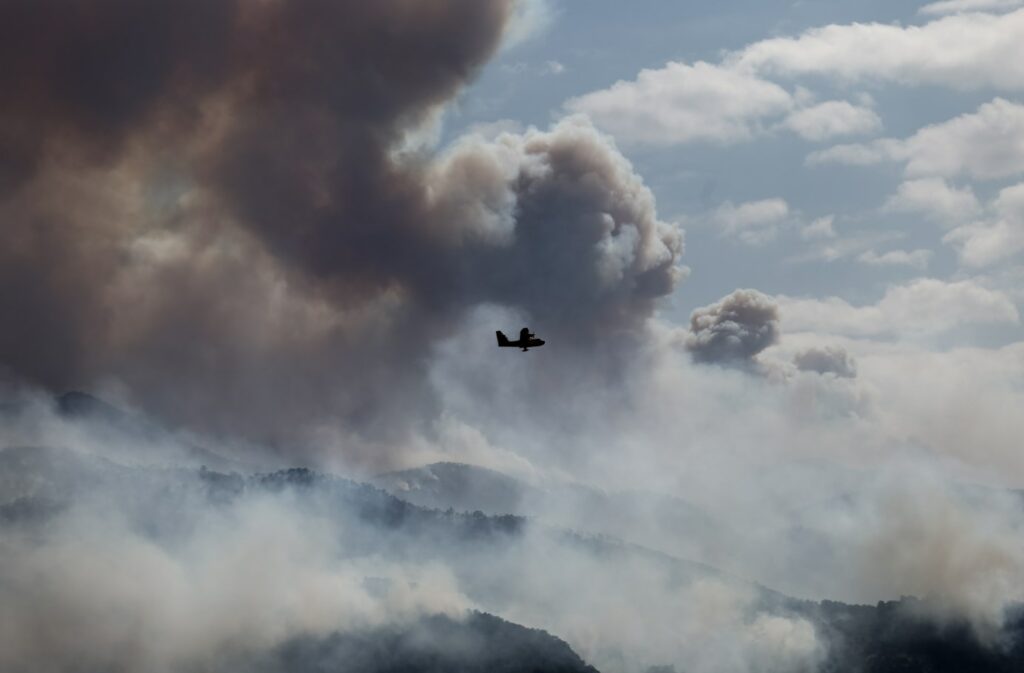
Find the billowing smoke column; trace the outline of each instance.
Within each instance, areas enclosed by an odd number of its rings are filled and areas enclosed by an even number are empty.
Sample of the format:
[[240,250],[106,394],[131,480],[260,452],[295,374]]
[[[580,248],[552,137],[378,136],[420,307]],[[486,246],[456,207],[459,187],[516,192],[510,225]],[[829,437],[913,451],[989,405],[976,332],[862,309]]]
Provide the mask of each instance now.
[[695,310],[691,316],[690,334],[685,345],[697,362],[709,363],[742,364],[751,362],[760,352],[777,342],[779,337],[779,311],[775,300],[751,288],[736,291],[714,304]]
[[799,370],[814,372],[821,374],[833,374],[841,378],[855,378],[857,374],[857,367],[855,359],[843,348],[838,346],[827,346],[823,347],[810,347],[794,355],[794,363]]
[[0,363],[17,376],[56,389],[120,381],[138,405],[184,424],[283,444],[295,441],[295,429],[330,420],[367,436],[387,436],[433,416],[437,406],[425,375],[434,341],[455,329],[460,315],[478,304],[495,303],[520,309],[548,334],[564,334],[584,348],[587,334],[637,330],[676,282],[682,232],[657,218],[653,197],[610,141],[581,120],[569,119],[548,132],[465,138],[438,156],[407,142],[467,83],[497,48],[516,8],[513,0],[362,1],[104,0],[60,4],[11,0],[0,5],[0,90],[0,215],[5,225],[0,264]]

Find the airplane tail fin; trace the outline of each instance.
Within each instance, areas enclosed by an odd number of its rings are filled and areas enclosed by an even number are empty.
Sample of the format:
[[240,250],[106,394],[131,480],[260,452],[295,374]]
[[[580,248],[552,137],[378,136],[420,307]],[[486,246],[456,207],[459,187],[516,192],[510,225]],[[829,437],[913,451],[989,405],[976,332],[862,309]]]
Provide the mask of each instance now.
[[496,333],[498,345],[500,347],[507,346],[509,345],[509,341],[505,335],[501,331],[497,331]]

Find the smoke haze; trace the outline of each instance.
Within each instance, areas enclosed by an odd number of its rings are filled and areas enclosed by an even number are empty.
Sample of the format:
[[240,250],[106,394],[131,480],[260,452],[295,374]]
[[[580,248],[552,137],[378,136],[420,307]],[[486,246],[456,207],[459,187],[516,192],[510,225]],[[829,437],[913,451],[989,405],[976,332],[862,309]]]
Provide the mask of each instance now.
[[[683,227],[659,211],[654,194],[615,141],[580,114],[516,131],[464,133],[441,145],[433,138],[453,104],[494,56],[552,20],[549,3],[508,0],[78,0],[61,4],[0,0],[0,325],[0,668],[17,672],[254,670],[331,638],[437,634],[423,621],[440,615],[487,642],[496,627],[471,616],[476,609],[566,639],[545,645],[583,671],[573,652],[603,671],[729,673],[836,670],[851,646],[821,599],[868,605],[914,595],[913,619],[967,632],[990,653],[1013,641],[1012,614],[1024,597],[1021,497],[1024,348],[932,348],[928,326],[953,284],[919,280],[911,296],[887,290],[879,308],[737,290],[674,324],[671,297],[686,292]],[[494,332],[526,325],[548,341],[542,349],[495,357]],[[996,293],[962,281],[953,299],[1007,310]],[[915,340],[844,337],[897,333],[904,313],[913,314]],[[817,330],[816,311],[848,328]],[[93,390],[111,405],[86,396],[54,397],[67,390]],[[341,476],[385,486],[396,498]],[[787,306],[802,312],[787,325]]]

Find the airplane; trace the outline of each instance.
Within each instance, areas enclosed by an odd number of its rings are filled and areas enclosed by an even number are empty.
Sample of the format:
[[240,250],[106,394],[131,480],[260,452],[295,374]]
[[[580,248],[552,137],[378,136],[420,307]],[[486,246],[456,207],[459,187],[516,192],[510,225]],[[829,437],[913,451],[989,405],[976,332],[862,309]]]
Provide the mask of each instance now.
[[532,347],[539,347],[545,344],[544,340],[535,338],[535,334],[529,332],[529,328],[525,327],[520,331],[520,338],[516,341],[509,341],[507,337],[500,331],[496,332],[498,344],[499,347],[516,347],[520,348],[525,352]]

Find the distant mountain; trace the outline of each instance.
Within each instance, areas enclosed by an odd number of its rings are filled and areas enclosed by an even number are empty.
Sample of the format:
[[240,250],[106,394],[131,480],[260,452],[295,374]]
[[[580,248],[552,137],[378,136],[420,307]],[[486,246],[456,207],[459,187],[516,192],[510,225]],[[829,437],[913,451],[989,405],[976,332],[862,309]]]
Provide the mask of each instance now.
[[138,463],[171,464],[196,466],[205,465],[209,468],[223,470],[252,469],[253,465],[246,465],[199,444],[187,436],[174,434],[154,420],[141,413],[126,411],[102,399],[82,391],[67,391],[53,398],[53,408],[57,416],[70,423],[76,424],[104,445],[104,451],[116,454],[118,446],[122,448],[120,457],[127,462]]
[[[808,619],[828,648],[819,670],[825,673],[1005,673],[1024,670],[1024,609],[1014,611],[1008,618],[1003,641],[994,644],[981,642],[968,623],[952,620],[941,624],[927,615],[923,602],[910,598],[871,606],[849,605],[832,601],[802,601],[756,585],[749,585],[757,594],[756,609],[775,615]],[[589,549],[593,558],[636,571],[642,565],[666,573],[670,584],[688,583],[715,577],[733,585],[742,585],[741,581],[729,577],[706,565],[685,561],[635,545],[625,544],[614,539],[564,532],[565,544]],[[445,463],[437,472],[431,471],[442,479],[452,473],[463,479],[480,469]],[[515,480],[484,470],[483,478],[471,488],[461,492],[471,494],[478,485],[490,481],[506,488]],[[505,515],[496,520],[515,521],[517,525],[496,527],[515,537],[530,524],[527,520]],[[457,522],[463,516],[485,521],[496,518],[477,514],[447,514]],[[415,491],[435,497],[444,491]],[[510,576],[510,591],[515,591],[515,576]],[[414,471],[415,476],[423,476],[423,471]],[[481,526],[485,530],[493,530],[494,526]]]
[[125,422],[130,420],[128,414],[114,406],[98,398],[86,393],[78,391],[69,391],[58,395],[55,399],[55,404],[58,414],[70,418],[102,419],[109,422]]
[[541,630],[529,629],[488,614],[474,612],[463,622],[442,615],[428,617],[410,625],[385,627],[335,634],[321,638],[305,637],[295,639],[278,648],[267,657],[244,668],[255,673],[593,673],[597,670],[588,665],[564,642]]
[[123,467],[100,458],[84,455],[74,451],[44,447],[11,447],[0,451],[0,506],[22,500],[40,499],[52,502],[69,501],[75,494],[100,488],[106,481],[117,478],[118,474],[132,474]]
[[385,473],[372,478],[373,483],[395,495],[420,506],[442,509],[452,508],[461,511],[479,511],[489,514],[527,514],[536,508],[536,503],[544,497],[543,491],[498,471],[459,463],[439,462],[422,467]]
[[[77,502],[106,498],[132,529],[173,548],[176,539],[186,539],[205,512],[241,504],[279,499],[304,519],[333,523],[347,557],[443,566],[455,575],[460,591],[489,614],[533,614],[517,621],[555,631],[551,624],[624,619],[619,615],[603,615],[586,593],[606,591],[614,585],[639,601],[657,599],[658,589],[670,591],[712,580],[752,596],[746,620],[765,614],[808,620],[827,649],[818,669],[825,673],[1003,673],[1024,671],[1024,613],[1010,614],[1003,640],[994,644],[982,643],[966,623],[929,619],[917,600],[865,606],[799,600],[722,574],[713,568],[607,537],[559,529],[520,516],[448,511],[417,506],[374,487],[301,468],[249,475],[208,470],[129,467],[66,450],[22,448],[0,450],[0,536],[13,527],[45,530],[48,523]],[[232,669],[268,673],[359,672],[522,671],[530,673],[592,671],[565,643],[545,633],[478,612],[464,621],[428,616],[416,622],[291,639],[271,651],[239,661]],[[599,643],[606,662],[628,661],[613,642]],[[641,615],[631,628],[644,629]],[[540,567],[541,578],[530,573]]]
[[511,514],[536,518],[548,524],[606,535],[678,556],[713,562],[730,547],[736,534],[728,526],[682,498],[662,494],[631,491],[606,491],[579,484],[557,483],[536,486],[494,470],[460,463],[440,462],[417,468],[383,473],[373,478],[372,483],[407,501],[424,507],[490,514]]
[[[0,450],[0,538],[17,532],[30,533],[28,539],[46,535],[51,523],[82,503],[121,513],[129,529],[157,544],[175,546],[177,540],[188,540],[207,512],[275,500],[294,511],[300,523],[304,515],[334,522],[345,545],[341,564],[349,557],[423,563],[469,558],[466,567],[484,565],[484,557],[467,558],[464,550],[481,549],[494,554],[519,537],[526,522],[518,517],[443,512],[414,506],[371,486],[299,468],[252,475],[198,469],[131,467],[65,449],[22,447]],[[242,650],[225,653],[224,670],[243,670],[259,673],[441,673],[446,671],[528,673],[596,673],[565,642],[541,630],[527,628],[478,611],[463,620],[438,615],[371,628],[357,628],[324,636],[298,636],[265,653]],[[392,589],[386,580],[367,576],[386,603]]]

